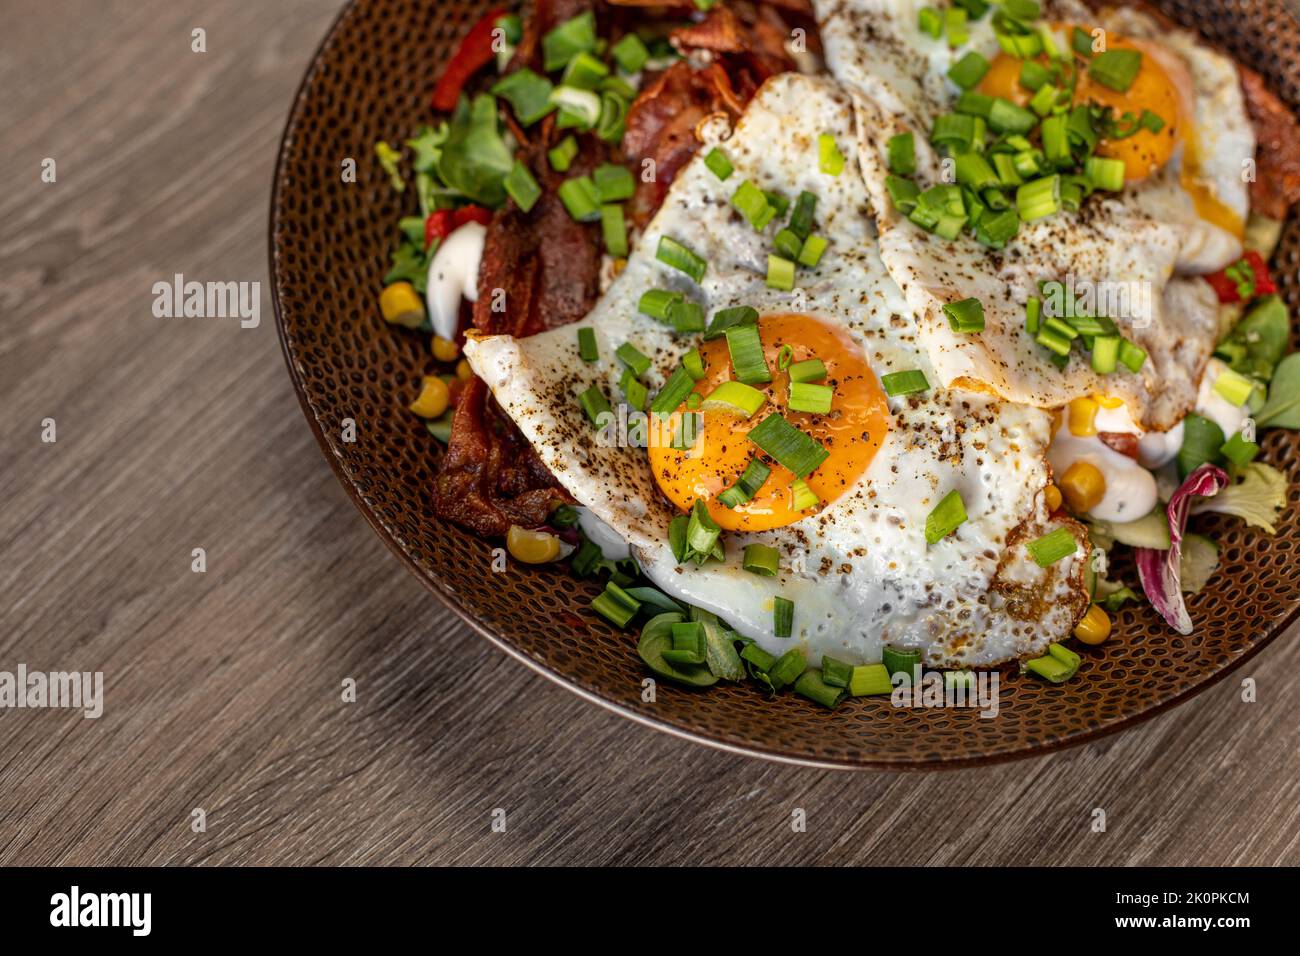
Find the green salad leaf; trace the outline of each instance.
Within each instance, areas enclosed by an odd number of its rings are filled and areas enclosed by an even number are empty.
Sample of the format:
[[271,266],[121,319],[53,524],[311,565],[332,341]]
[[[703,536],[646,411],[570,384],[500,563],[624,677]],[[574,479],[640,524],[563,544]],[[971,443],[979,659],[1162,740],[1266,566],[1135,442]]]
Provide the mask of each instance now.
[[1290,322],[1287,308],[1275,294],[1257,301],[1217,347],[1216,354],[1230,365],[1234,371],[1266,381],[1273,377],[1276,366],[1286,352]]
[[1208,583],[1218,566],[1218,546],[1214,541],[1200,534],[1189,533],[1184,536],[1180,556],[1180,585],[1183,592],[1193,594],[1197,593]]
[[514,165],[513,153],[500,134],[495,98],[488,94],[480,94],[470,101],[462,97],[452,118],[448,137],[443,144],[437,163],[438,172],[444,184],[475,202],[494,208],[501,205],[506,197],[503,181]]
[[1286,502],[1287,476],[1277,469],[1261,462],[1254,462],[1241,469],[1241,479],[1225,487],[1212,497],[1197,498],[1190,508],[1193,515],[1212,512],[1234,515],[1270,534],[1276,534],[1274,522]]
[[1293,429],[1300,428],[1300,353],[1294,353],[1285,357],[1278,363],[1270,384],[1268,400],[1256,416],[1257,427],[1281,427]]
[[437,127],[423,126],[414,138],[405,141],[405,145],[413,150],[412,168],[418,173],[428,173],[436,170],[443,146],[451,133],[448,125],[444,120]]

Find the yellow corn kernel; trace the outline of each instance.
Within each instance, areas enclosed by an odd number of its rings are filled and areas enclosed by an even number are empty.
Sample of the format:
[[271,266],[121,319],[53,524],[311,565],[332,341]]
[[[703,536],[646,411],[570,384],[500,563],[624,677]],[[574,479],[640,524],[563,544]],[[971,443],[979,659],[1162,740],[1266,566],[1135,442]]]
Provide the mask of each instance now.
[[462,381],[467,381],[473,377],[473,371],[468,361],[462,358],[458,363],[456,367],[456,376]]
[[1062,501],[1062,494],[1059,488],[1054,484],[1048,484],[1045,489],[1045,501],[1049,512],[1055,512],[1061,507]]
[[431,419],[440,417],[448,408],[450,397],[448,385],[444,380],[437,376],[425,376],[422,380],[422,389],[418,398],[409,406],[411,411],[424,418]]
[[1058,482],[1060,490],[1071,510],[1077,514],[1083,514],[1093,509],[1103,499],[1106,489],[1105,477],[1097,467],[1086,461],[1076,461],[1067,469]]
[[1122,399],[1098,394],[1093,394],[1092,399],[1102,408],[1112,410],[1121,407],[1124,403]]
[[425,322],[426,314],[422,299],[409,282],[398,282],[385,287],[380,296],[380,307],[383,318],[388,322],[410,328],[417,328]]
[[1109,637],[1111,630],[1111,621],[1106,611],[1099,605],[1093,604],[1075,627],[1074,636],[1087,645],[1100,645]]
[[435,359],[441,362],[451,362],[457,359],[460,352],[459,346],[454,341],[434,335],[432,343],[432,352]]
[[509,553],[519,561],[530,564],[543,564],[554,560],[560,555],[560,539],[555,535],[545,532],[529,530],[513,524],[509,529],[507,537],[507,546]]
[[613,259],[613,273],[615,276],[619,275],[623,271],[627,264],[627,259],[622,257]]
[[1082,397],[1070,401],[1068,408],[1068,425],[1070,433],[1077,437],[1089,437],[1097,434],[1095,420],[1098,410],[1098,404],[1093,398]]

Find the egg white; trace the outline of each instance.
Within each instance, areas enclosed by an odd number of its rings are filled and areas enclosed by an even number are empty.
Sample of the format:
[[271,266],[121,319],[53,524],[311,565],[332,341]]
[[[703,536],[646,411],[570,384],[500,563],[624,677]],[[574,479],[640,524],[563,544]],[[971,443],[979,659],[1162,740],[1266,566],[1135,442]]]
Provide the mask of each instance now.
[[[613,351],[625,341],[656,360],[647,380],[657,387],[694,341],[637,312],[637,300],[649,288],[677,288],[706,305],[708,312],[744,303],[766,313],[800,312],[846,330],[876,374],[918,368],[935,384],[935,370],[917,343],[906,303],[878,257],[865,185],[855,174],[854,120],[849,96],[830,80],[787,73],[762,86],[723,148],[736,169],[726,182],[719,181],[698,156],[678,174],[663,205],[616,280],[582,324],[596,332],[601,358],[592,364],[579,360],[576,325],[527,338],[471,337],[465,355],[565,489],[629,544],[647,576],[674,597],[713,611],[774,654],[800,643],[815,665],[825,652],[854,663],[879,661],[883,643],[920,649],[931,666],[983,665],[1042,653],[1048,643],[1065,637],[1087,604],[1082,588],[1084,550],[1043,570],[1029,559],[1024,543],[1054,527],[1044,503],[1051,418],[1041,410],[1007,404],[987,395],[936,388],[922,395],[890,400],[890,431],[866,472],[833,503],[790,526],[758,533],[724,533],[727,562],[678,567],[667,544],[668,521],[677,513],[656,488],[644,450],[604,443],[584,417],[575,396],[596,382],[615,400],[621,368]],[[766,288],[764,278],[774,225],[759,235],[728,203],[743,178],[793,198],[803,188],[818,194],[816,230],[832,243],[817,268],[799,272],[800,287],[790,294]],[[969,520],[952,535],[927,547],[924,520],[940,499],[954,488],[962,494]],[[680,240],[709,262],[699,286],[654,258],[663,235]],[[783,566],[778,577],[766,578],[741,570],[740,552],[753,541],[778,548]],[[848,162],[838,178],[818,172],[817,136],[832,133]],[[779,594],[796,603],[793,638],[773,634],[772,598]]]

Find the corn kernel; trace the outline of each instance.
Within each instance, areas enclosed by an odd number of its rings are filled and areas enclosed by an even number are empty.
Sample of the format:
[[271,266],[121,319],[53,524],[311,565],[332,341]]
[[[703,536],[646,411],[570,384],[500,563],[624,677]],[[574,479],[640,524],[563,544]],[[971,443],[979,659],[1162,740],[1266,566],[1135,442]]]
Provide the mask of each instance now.
[[435,359],[441,362],[450,362],[455,361],[460,352],[459,347],[456,342],[434,335],[432,343],[432,352]]
[[1074,513],[1082,514],[1092,510],[1103,499],[1106,489],[1105,477],[1096,466],[1086,461],[1075,461],[1059,479],[1059,488],[1066,502]]
[[613,272],[614,276],[618,276],[625,268],[627,264],[627,259],[622,257],[613,259]]
[[1111,621],[1106,611],[1098,605],[1093,604],[1075,627],[1074,634],[1082,643],[1089,645],[1100,645],[1109,637],[1111,630]]
[[1054,484],[1049,484],[1045,489],[1045,501],[1048,511],[1053,513],[1060,509],[1062,502],[1062,494],[1059,488]]
[[462,381],[467,381],[473,377],[473,371],[468,361],[462,358],[458,363],[456,367],[456,377]]
[[420,416],[427,419],[439,418],[448,408],[450,397],[448,385],[444,380],[437,376],[425,376],[422,380],[422,389],[418,398],[409,406],[411,411]]
[[423,301],[409,282],[398,282],[385,287],[380,296],[380,307],[383,318],[388,322],[410,328],[417,328],[425,322],[426,314]]
[[1070,433],[1077,437],[1088,437],[1098,434],[1095,421],[1098,410],[1098,403],[1091,398],[1082,397],[1070,401],[1068,408],[1068,425]]
[[519,561],[530,564],[543,564],[554,560],[560,555],[560,539],[551,533],[529,530],[513,524],[507,534],[507,546],[509,553]]
[[1122,399],[1098,394],[1093,394],[1092,399],[1102,408],[1112,410],[1121,407],[1124,403]]

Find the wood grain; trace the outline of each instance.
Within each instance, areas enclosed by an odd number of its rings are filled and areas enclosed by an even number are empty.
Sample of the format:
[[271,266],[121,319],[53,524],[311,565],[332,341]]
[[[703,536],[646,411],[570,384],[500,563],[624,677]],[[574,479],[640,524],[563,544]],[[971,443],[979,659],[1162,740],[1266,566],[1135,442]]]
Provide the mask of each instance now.
[[[940,774],[838,774],[770,764],[685,743],[602,712],[505,657],[466,629],[387,553],[339,488],[302,419],[275,340],[266,265],[266,222],[273,157],[293,93],[338,4],[311,0],[48,2],[4,18],[0,232],[0,668],[103,670],[106,712],[96,721],[65,710],[0,710],[0,864],[619,863],[1276,864],[1300,862],[1300,733],[1294,705],[1300,646],[1285,636],[1235,675],[1165,716],[1098,744],[1005,766]],[[233,320],[153,318],[151,285],[180,271],[189,279],[261,281],[262,325],[245,331]],[[1258,680],[1259,703],[1239,700],[1242,676]],[[57,183],[40,182],[42,158],[57,159]],[[192,28],[206,29],[208,53],[190,52]],[[207,573],[190,571],[192,548],[207,549]],[[57,443],[40,441],[43,418],[57,419]],[[1106,809],[1107,832],[1091,833],[1093,808]],[[358,702],[342,702],[341,683],[356,680]],[[191,831],[193,809],[206,810],[207,831]],[[506,832],[491,831],[493,809],[506,810]],[[791,829],[795,809],[807,813],[807,832]]]

